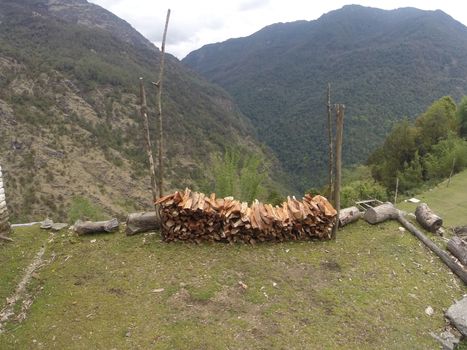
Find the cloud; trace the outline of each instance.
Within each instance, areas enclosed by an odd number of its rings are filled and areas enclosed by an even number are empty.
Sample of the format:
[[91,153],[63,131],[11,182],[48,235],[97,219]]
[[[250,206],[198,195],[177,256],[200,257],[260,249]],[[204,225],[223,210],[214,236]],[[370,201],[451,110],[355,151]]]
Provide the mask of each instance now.
[[270,0],[249,0],[241,2],[238,6],[238,10],[243,12],[244,11],[256,10],[257,9],[265,6],[269,4]]

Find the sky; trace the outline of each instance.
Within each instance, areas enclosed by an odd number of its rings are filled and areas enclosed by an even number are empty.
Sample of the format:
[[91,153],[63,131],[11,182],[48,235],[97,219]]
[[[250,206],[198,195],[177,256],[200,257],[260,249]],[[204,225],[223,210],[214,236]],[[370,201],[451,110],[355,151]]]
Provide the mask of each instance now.
[[414,7],[425,10],[442,10],[463,24],[467,26],[467,2],[460,0],[400,0],[375,0],[371,1],[361,0],[357,2],[334,0],[321,1],[301,0],[166,0],[87,0],[101,6],[127,21],[136,29],[158,47],[160,47],[167,9],[171,8],[171,13],[166,45],[166,52],[170,53],[180,59],[184,58],[190,52],[210,43],[220,42],[232,38],[247,36],[270,24],[281,22],[289,22],[297,20],[315,20],[325,13],[342,7],[348,4],[356,4],[384,9],[394,9],[402,7]]

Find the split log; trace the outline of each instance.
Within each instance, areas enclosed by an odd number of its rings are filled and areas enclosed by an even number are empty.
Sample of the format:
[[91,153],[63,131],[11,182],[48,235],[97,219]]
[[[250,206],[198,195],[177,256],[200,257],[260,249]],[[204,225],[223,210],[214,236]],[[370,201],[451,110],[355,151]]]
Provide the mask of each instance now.
[[357,207],[353,206],[354,207],[345,208],[340,211],[339,216],[339,226],[342,227],[348,224],[356,221],[361,218],[363,214]]
[[454,236],[449,240],[447,244],[447,248],[463,265],[467,266],[467,243],[463,240],[460,238],[456,236]]
[[423,227],[429,231],[435,233],[442,227],[443,222],[442,218],[438,216],[428,207],[426,203],[422,203],[417,206],[415,213],[416,218],[418,222]]
[[141,212],[133,213],[129,214],[126,220],[126,228],[125,232],[127,236],[134,235],[138,233],[146,232],[156,230],[160,228],[160,217],[154,212]]
[[186,189],[184,192],[176,192],[156,200],[156,205],[160,205],[161,211],[161,231],[164,241],[172,241],[179,240],[199,243],[203,241],[213,241],[234,243],[241,242],[253,244],[257,242],[316,239],[330,239],[336,215],[336,211],[325,197],[307,195],[300,201],[290,196],[281,206],[274,206],[256,201],[250,206],[246,203],[241,203],[232,197],[218,198],[213,193],[209,196]]
[[368,223],[373,224],[377,224],[385,221],[391,219],[397,219],[398,215],[399,215],[398,210],[394,207],[392,203],[388,202],[378,206],[370,208],[366,211],[363,217]]
[[116,231],[119,227],[119,223],[117,219],[113,217],[113,219],[106,221],[93,222],[89,221],[84,221],[78,220],[74,225],[74,230],[78,235],[95,233],[99,233],[108,232],[108,233]]

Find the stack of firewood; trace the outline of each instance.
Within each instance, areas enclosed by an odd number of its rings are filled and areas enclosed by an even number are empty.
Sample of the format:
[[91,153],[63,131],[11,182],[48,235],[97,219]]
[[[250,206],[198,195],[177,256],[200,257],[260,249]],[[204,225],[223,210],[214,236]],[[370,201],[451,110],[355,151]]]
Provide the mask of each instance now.
[[269,241],[324,239],[329,239],[335,220],[336,211],[325,197],[306,195],[301,201],[290,197],[280,206],[274,206],[256,201],[250,206],[245,202],[240,202],[232,197],[218,198],[213,193],[209,196],[187,189],[183,192],[178,192],[162,197],[155,203],[160,205],[161,215],[161,227],[164,240],[169,241],[179,240],[199,243],[203,241],[239,242],[251,243]]

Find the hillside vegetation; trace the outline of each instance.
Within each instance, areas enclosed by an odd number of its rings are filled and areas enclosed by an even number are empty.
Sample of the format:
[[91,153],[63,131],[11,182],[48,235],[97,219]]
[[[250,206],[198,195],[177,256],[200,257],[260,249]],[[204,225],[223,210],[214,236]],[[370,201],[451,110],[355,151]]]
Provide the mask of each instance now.
[[[396,221],[374,226],[361,222],[348,226],[338,232],[337,240],[325,242],[291,242],[279,244],[241,245],[163,243],[158,233],[127,237],[120,233],[82,237],[66,232],[51,234],[37,228],[16,228],[11,236],[16,242],[5,244],[0,242],[0,297],[2,301],[13,292],[25,267],[30,263],[41,244],[45,246],[44,265],[36,272],[26,292],[34,300],[25,320],[20,322],[12,318],[0,336],[1,349],[34,348],[79,348],[234,349],[402,349],[435,349],[440,347],[429,334],[441,332],[445,326],[443,311],[463,295],[467,290],[442,262],[409,233],[399,231]],[[467,171],[454,176],[448,189],[444,184],[418,196],[444,216],[446,227],[465,224],[466,197],[462,194],[467,184]],[[435,313],[429,317],[424,311],[430,305]],[[415,205],[406,203],[404,209],[413,212]],[[437,237],[432,237],[441,247],[445,243]]]
[[[38,0],[12,1],[0,1],[0,158],[5,174],[6,189],[13,223],[42,219],[47,215],[62,220],[69,218],[70,207],[82,198],[102,208],[105,213],[122,215],[130,211],[151,207],[149,184],[138,104],[138,77],[145,77],[150,107],[151,131],[155,136],[155,89],[149,82],[157,80],[160,51],[127,23],[105,10],[84,0],[54,1]],[[200,186],[201,182],[211,184],[214,175],[211,169],[212,155],[224,153],[226,148],[234,146],[242,150],[243,154],[260,159],[263,167],[274,167],[274,158],[256,142],[250,122],[240,113],[227,93],[190,72],[169,54],[167,58],[163,100],[164,126],[166,142],[166,190]]]
[[385,186],[390,191],[394,191],[398,180],[398,189],[403,193],[413,193],[418,189],[441,180],[466,168],[467,164],[467,134],[464,126],[467,121],[467,96],[462,99],[458,107],[451,97],[444,97],[436,101],[412,123],[406,120],[396,124],[381,147],[372,154],[369,161],[372,171],[373,178]]
[[412,120],[435,100],[447,95],[452,96],[457,103],[467,92],[467,28],[441,11],[425,11],[409,8],[388,11],[351,5],[324,15],[317,20],[273,24],[245,38],[231,39],[221,43],[207,45],[189,54],[183,62],[210,80],[220,85],[230,92],[241,109],[256,127],[260,139],[272,148],[298,189],[302,191],[312,186],[322,185],[326,179],[327,141],[324,133],[326,116],[326,88],[329,81],[332,85],[332,103],[344,103],[346,107],[344,145],[344,162],[347,166],[362,162],[381,144],[395,122],[405,118]]

